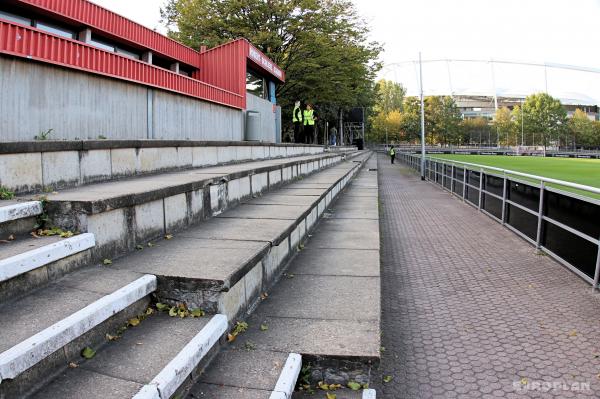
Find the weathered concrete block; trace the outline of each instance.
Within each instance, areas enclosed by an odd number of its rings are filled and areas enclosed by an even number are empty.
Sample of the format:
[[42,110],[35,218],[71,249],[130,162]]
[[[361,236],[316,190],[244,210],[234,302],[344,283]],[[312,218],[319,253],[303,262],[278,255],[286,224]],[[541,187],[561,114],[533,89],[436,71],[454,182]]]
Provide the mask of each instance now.
[[188,225],[189,221],[186,194],[182,193],[174,196],[168,197],[164,199],[164,206],[165,228],[166,232],[170,232],[181,229]]
[[272,246],[268,254],[263,259],[263,290],[270,286],[273,280],[278,274],[290,252],[290,242],[289,237],[286,237],[278,246]]
[[192,167],[193,163],[193,158],[192,147],[178,147],[176,148],[178,159],[177,166],[180,168],[188,168]]
[[258,262],[244,277],[246,298],[246,303],[249,307],[260,298],[260,293],[262,292],[263,272],[263,267],[262,262]]
[[228,203],[235,202],[239,201],[240,197],[240,179],[235,179],[228,182],[227,183],[227,201]]
[[222,293],[219,297],[218,304],[218,313],[226,315],[229,321],[233,321],[238,314],[245,309],[246,303],[245,276],[226,292]]
[[192,149],[193,167],[201,167],[211,165],[216,165],[218,162],[217,147],[195,147]]
[[322,199],[318,204],[318,216],[320,217],[322,215],[326,208],[325,201],[325,199]]
[[82,151],[80,158],[80,168],[81,172],[80,181],[82,183],[88,183],[110,179],[112,174],[111,169],[111,150],[90,150],[88,151]]
[[273,171],[271,171],[269,173],[269,188],[277,186],[281,181],[281,169]]
[[36,153],[4,154],[0,155],[0,185],[13,191],[19,193],[38,191],[42,188],[43,183],[42,162],[42,153]]
[[139,164],[137,153],[135,148],[124,148],[120,149],[111,149],[111,158],[112,166],[111,168],[113,177],[124,176],[128,176],[135,175],[139,168],[138,164]]
[[290,245],[292,249],[297,249],[300,242],[299,226],[298,226],[291,232],[290,237]]
[[252,184],[252,195],[256,195],[265,191],[268,187],[268,176],[267,172],[263,172],[263,173],[256,174],[251,176]]
[[249,197],[251,195],[251,191],[250,176],[246,176],[239,179],[239,198],[242,199]]
[[59,151],[55,152],[46,152],[42,153],[43,186],[58,188],[66,187],[70,185],[78,184],[80,179],[80,173],[79,154],[75,151]]
[[214,184],[210,186],[210,197],[211,211],[213,215],[219,214],[225,209],[227,205],[228,191],[228,183],[221,183],[219,184]]
[[141,148],[139,151],[139,172],[144,173],[149,173],[157,171],[176,168],[178,165],[178,153],[176,147],[161,147],[159,148]]
[[245,161],[253,159],[252,154],[252,147],[248,146],[237,146],[236,148],[235,146],[236,154],[236,161]]
[[165,228],[164,221],[165,223],[163,200],[158,200],[138,205],[134,207],[135,213],[135,237],[137,243],[158,237],[164,234]]
[[200,221],[204,218],[204,189],[199,189],[201,190],[196,190],[189,193],[189,205],[188,209],[190,224],[196,223]]
[[253,146],[249,148],[251,148],[251,153],[253,161],[254,160],[261,160],[266,158],[268,153],[268,147],[262,146]]
[[315,223],[317,219],[317,214],[318,210],[317,208],[313,208],[313,209],[309,214],[306,219],[307,221],[307,227],[309,230],[313,228]]
[[236,154],[235,147],[229,146],[224,146],[222,147],[217,147],[217,155],[218,163],[220,164],[227,163],[231,162],[235,160]]
[[292,167],[284,167],[282,171],[282,178],[283,182],[287,182],[291,180],[293,178],[292,175]]
[[118,251],[122,251],[129,248],[129,235],[130,235],[126,211],[126,209],[117,209],[115,210],[87,216],[87,232],[93,233],[95,237],[97,247],[101,248],[109,245]]

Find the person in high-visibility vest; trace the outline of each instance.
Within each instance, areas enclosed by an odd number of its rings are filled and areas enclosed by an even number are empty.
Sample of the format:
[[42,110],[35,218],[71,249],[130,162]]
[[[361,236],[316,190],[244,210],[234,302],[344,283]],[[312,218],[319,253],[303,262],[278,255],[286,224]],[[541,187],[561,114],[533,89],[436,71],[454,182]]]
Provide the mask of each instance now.
[[303,113],[304,131],[306,142],[310,144],[313,143],[314,137],[314,132],[316,117],[311,103],[306,105],[306,108]]
[[294,138],[294,143],[304,143],[303,126],[303,112],[301,108],[301,104],[300,101],[296,101],[293,111]]
[[396,155],[396,151],[393,145],[392,145],[389,151],[389,152],[391,159],[391,164],[394,164],[395,156]]

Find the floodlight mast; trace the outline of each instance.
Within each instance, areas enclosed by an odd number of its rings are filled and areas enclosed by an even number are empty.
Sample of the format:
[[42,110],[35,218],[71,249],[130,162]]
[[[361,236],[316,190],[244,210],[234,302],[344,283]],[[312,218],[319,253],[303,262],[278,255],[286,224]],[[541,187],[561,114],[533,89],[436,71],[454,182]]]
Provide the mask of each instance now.
[[424,103],[423,88],[422,69],[421,52],[419,52],[419,77],[420,93],[421,115],[421,156],[422,154],[421,161],[421,180],[425,180],[425,159],[426,155],[425,144],[425,116]]

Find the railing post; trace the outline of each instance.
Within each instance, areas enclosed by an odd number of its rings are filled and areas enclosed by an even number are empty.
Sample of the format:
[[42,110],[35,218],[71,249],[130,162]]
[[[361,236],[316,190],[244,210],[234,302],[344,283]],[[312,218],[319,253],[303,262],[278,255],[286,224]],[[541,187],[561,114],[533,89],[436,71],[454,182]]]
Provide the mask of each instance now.
[[466,166],[463,166],[463,185],[462,196],[463,202],[465,201],[466,191],[467,174],[467,170]]
[[594,293],[598,286],[600,278],[600,245],[599,243],[598,248],[597,257],[595,269],[594,280],[592,290]]
[[480,169],[480,175],[479,190],[478,209],[480,211],[481,211],[482,205],[482,201],[483,195],[482,190],[483,192],[483,169]]
[[446,178],[445,173],[445,166],[446,166],[444,162],[442,162],[442,189],[445,189],[445,182]]
[[538,249],[540,248],[541,238],[542,223],[543,217],[543,207],[544,195],[545,187],[545,183],[542,179],[540,187],[540,193],[538,219],[537,231],[536,244],[536,248]]
[[454,164],[452,164],[451,169],[451,184],[450,191],[452,195],[454,192],[455,179],[454,175],[455,171],[455,167]]
[[506,172],[503,172],[503,187],[502,200],[502,204],[501,221],[504,226],[505,223],[506,207],[507,187],[507,181]]

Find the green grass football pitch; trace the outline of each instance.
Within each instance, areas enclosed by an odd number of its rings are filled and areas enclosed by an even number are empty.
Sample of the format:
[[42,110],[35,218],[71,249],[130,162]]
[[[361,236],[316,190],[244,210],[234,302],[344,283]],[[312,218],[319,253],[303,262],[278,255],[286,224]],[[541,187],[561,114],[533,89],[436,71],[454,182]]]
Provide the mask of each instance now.
[[[472,155],[446,154],[435,154],[430,157],[446,160],[471,163],[511,170],[580,184],[600,188],[600,159],[560,158],[521,156]],[[585,192],[564,187],[560,187],[561,189],[596,198],[600,198],[600,195]]]

